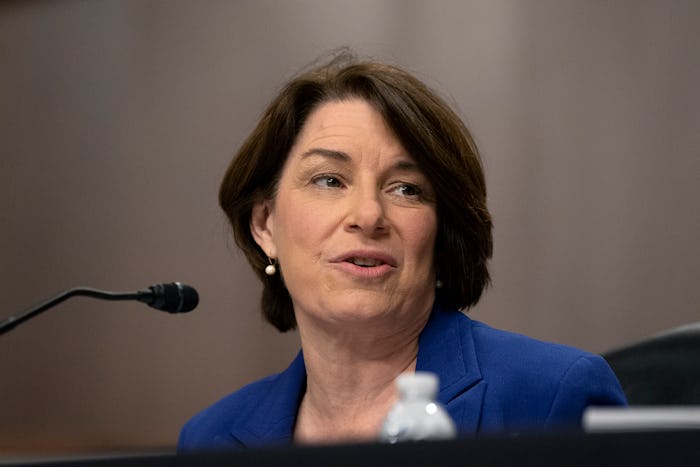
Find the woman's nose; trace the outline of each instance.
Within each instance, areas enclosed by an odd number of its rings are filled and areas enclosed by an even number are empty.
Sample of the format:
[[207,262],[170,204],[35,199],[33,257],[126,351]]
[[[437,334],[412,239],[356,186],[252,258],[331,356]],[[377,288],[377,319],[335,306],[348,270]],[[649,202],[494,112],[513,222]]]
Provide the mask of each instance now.
[[348,210],[345,224],[348,231],[361,231],[367,235],[375,235],[387,232],[389,227],[387,222],[384,204],[380,194],[375,190],[363,190],[357,189],[350,195]]

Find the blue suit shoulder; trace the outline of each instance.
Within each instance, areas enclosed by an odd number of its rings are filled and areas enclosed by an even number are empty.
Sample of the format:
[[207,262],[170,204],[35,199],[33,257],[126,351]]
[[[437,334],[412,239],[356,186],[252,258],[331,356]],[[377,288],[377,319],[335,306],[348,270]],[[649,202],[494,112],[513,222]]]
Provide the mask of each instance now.
[[202,449],[213,450],[220,448],[229,449],[238,444],[231,434],[234,424],[239,424],[241,420],[245,420],[255,416],[255,411],[259,404],[261,397],[273,391],[280,374],[275,374],[249,384],[219,400],[215,403],[199,412],[186,423],[181,430],[178,442],[178,451],[183,452]]
[[484,415],[488,415],[482,422],[482,426],[488,429],[489,424],[496,426],[504,424],[537,426],[541,428],[555,428],[578,423],[585,408],[592,405],[626,405],[625,396],[616,377],[605,360],[598,355],[568,346],[546,342],[515,333],[496,329],[476,321],[472,321],[474,344],[483,378],[488,384]]
[[178,452],[231,449],[258,445],[290,442],[299,401],[305,385],[306,373],[301,351],[287,369],[280,373],[272,375],[247,385],[200,412],[187,422],[181,431],[178,443]]

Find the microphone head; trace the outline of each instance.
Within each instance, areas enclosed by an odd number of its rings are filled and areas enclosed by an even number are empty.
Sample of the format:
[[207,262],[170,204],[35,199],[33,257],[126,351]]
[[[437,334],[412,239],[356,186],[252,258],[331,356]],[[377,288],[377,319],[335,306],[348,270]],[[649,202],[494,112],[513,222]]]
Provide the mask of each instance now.
[[193,287],[176,282],[171,283],[159,284],[148,287],[152,293],[152,298],[147,304],[154,308],[172,313],[181,313],[188,312],[194,309],[198,304],[199,299],[197,291]]

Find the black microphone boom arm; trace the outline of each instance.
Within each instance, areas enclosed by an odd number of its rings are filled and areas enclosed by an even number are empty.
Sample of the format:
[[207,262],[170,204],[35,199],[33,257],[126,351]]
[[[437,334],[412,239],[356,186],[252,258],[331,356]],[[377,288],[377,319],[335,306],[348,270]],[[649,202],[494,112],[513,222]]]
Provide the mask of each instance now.
[[113,301],[136,300],[147,304],[152,307],[171,313],[189,312],[198,305],[198,295],[195,288],[175,282],[174,283],[162,284],[151,286],[146,290],[134,292],[110,292],[87,287],[76,287],[63,292],[25,311],[11,317],[0,323],[0,335],[8,332],[20,324],[40,314],[50,308],[74,296],[84,296]]

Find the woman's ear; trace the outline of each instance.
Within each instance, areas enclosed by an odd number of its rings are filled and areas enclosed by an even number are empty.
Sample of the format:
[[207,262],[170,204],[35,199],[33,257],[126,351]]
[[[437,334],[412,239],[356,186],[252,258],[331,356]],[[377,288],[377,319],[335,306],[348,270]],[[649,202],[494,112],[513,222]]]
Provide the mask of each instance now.
[[250,228],[253,238],[260,247],[270,258],[276,258],[276,248],[273,241],[274,219],[272,201],[268,200],[262,200],[255,203],[251,213]]

